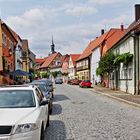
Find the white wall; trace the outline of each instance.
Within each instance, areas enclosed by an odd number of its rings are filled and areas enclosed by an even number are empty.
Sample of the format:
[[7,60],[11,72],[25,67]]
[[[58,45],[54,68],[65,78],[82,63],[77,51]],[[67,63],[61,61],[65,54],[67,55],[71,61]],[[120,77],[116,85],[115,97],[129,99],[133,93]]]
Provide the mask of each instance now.
[[[134,94],[134,42],[132,37],[129,37],[129,38],[119,45],[114,50],[115,54],[117,51],[120,55],[121,54],[125,53],[130,52],[130,54],[133,54],[133,60],[132,62],[128,67],[131,72],[132,73],[130,77],[127,81],[128,85],[128,93]],[[123,76],[125,75],[123,70],[124,70],[123,64],[121,64],[120,67],[119,87],[120,90],[125,92],[126,90],[126,78]],[[129,73],[128,74],[129,76]]]
[[[98,66],[98,63],[100,59],[100,51],[98,46],[97,48],[92,51],[91,62],[90,66],[91,64],[91,69],[90,78],[92,83],[95,84],[95,79],[97,83],[101,81],[101,80],[100,76],[97,76],[96,74],[96,70]],[[94,74],[94,79],[93,77]]]
[[18,38],[18,42],[15,50],[15,70],[20,69],[22,70],[22,63],[21,63],[16,60],[20,60],[22,62],[21,56],[22,54],[21,48],[20,50],[18,46],[22,46],[21,42]]
[[71,58],[70,56],[69,63],[69,68],[68,66],[69,72],[68,77],[71,79],[73,79],[75,75],[75,69],[73,65],[73,63]]

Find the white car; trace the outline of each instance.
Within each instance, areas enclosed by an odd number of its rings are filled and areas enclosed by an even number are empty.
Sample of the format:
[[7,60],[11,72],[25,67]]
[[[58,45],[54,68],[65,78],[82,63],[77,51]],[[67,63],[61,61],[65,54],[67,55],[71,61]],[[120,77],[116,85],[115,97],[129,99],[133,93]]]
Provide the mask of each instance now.
[[41,92],[36,86],[30,86],[18,86],[0,87],[0,140],[43,140],[44,138],[44,133],[47,125],[48,127],[49,125],[49,117],[48,102],[45,98]]

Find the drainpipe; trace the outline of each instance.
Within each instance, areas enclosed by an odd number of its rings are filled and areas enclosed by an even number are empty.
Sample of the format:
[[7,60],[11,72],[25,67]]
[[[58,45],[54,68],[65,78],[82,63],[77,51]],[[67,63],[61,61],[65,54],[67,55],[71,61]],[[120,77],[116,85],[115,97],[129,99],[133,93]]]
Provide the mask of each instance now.
[[[136,68],[135,66],[136,71],[134,72],[137,72],[137,77],[134,79],[136,79],[136,83],[135,83],[137,88],[136,91],[137,89],[136,94],[139,94],[139,79],[140,81],[139,77],[140,73],[139,75],[139,58],[140,60],[139,55],[139,36],[138,36],[140,33],[140,31],[136,29],[136,31],[134,31],[134,41],[135,45],[134,43],[135,51],[135,53],[133,53],[137,56],[135,56],[136,66],[135,64]],[[135,7],[135,22],[137,23],[140,18],[140,4],[136,4]]]
[[138,35],[136,35],[136,39],[135,37],[137,44],[137,58],[136,56],[137,62],[137,73],[138,71],[137,76],[138,76],[137,81],[137,94],[139,94],[139,79],[140,81],[139,77],[140,73],[139,75],[139,39]]
[[139,39],[137,33],[133,32],[132,35],[134,42],[134,88],[135,86],[134,90],[134,94],[139,94],[139,79],[140,81],[139,77],[140,73],[139,75]]
[[137,79],[136,78],[136,67],[137,69],[136,64],[136,42],[134,34],[132,37],[133,37],[134,45],[134,94],[137,94],[137,90],[135,89],[137,89],[136,84]]

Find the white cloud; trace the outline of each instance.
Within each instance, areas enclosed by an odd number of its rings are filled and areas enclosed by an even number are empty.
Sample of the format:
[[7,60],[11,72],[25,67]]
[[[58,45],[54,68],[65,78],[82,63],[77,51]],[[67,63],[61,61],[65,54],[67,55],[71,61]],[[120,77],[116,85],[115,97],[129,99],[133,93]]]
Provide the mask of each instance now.
[[[51,38],[53,33],[54,39],[54,41],[56,45],[56,51],[59,51],[64,54],[67,53],[79,53],[83,51],[89,42],[91,40],[100,35],[100,30],[106,26],[113,27],[119,27],[120,24],[130,23],[131,20],[129,16],[127,16],[132,14],[129,13],[128,15],[126,14],[122,15],[122,14],[118,17],[112,18],[108,18],[111,16],[101,15],[100,14],[96,15],[98,11],[93,7],[86,2],[85,5],[74,4],[74,3],[69,4],[65,3],[61,6],[53,8],[51,7],[44,6],[37,8],[31,9],[23,13],[22,15],[18,16],[11,16],[6,19],[6,23],[18,33],[21,37],[22,38],[27,38],[29,41],[30,48],[31,48],[33,52],[35,52],[37,56],[45,56],[50,52]],[[94,2],[95,3],[100,4],[105,3],[103,4],[112,3],[107,0],[107,1],[103,0],[99,1],[100,0],[93,0]],[[111,2],[118,3],[121,0],[115,0]],[[78,17],[82,16],[80,20],[76,17],[73,16],[78,16]],[[94,14],[93,18],[91,18],[92,13],[93,14]],[[99,16],[103,16],[100,19]],[[68,22],[65,20],[68,19]]]
[[66,13],[71,14],[75,16],[78,16],[84,14],[88,14],[88,15],[97,13],[97,10],[95,8],[87,6],[74,6],[76,7],[72,7],[66,10]]
[[21,16],[12,16],[7,18],[6,21],[8,23],[13,26],[17,28],[28,28],[26,29],[37,26],[38,24],[44,20],[44,13],[39,9],[32,9],[28,11],[27,11]]
[[[94,33],[90,33],[96,29],[98,28],[92,25],[82,23],[69,25],[70,24],[63,26],[64,25],[55,26],[51,26],[50,22],[56,21],[56,20],[60,18],[55,19],[60,13],[61,12],[72,6],[70,6],[66,5],[62,7],[54,10],[53,8],[52,10],[45,8],[39,9],[37,8],[27,11],[22,15],[21,16],[9,17],[6,19],[6,23],[18,33],[21,37],[22,38],[27,38],[29,41],[30,46],[33,51],[37,53],[38,56],[45,56],[47,51],[51,50],[50,49],[52,32],[54,35],[54,40],[56,44],[56,50],[60,51],[61,48],[61,52],[64,53],[68,51],[72,53],[72,51],[77,52],[77,53],[81,52],[87,42],[89,34],[90,35]],[[87,12],[83,10],[82,12]],[[93,30],[91,29],[93,26]],[[46,48],[46,52],[45,51]]]
[[21,1],[19,2],[24,1],[26,0],[0,0],[0,2],[18,2]]
[[106,26],[107,25],[109,25],[111,27],[115,27],[119,25],[124,24],[125,26],[129,26],[127,25],[130,24],[133,20],[132,21],[133,17],[131,15],[131,17],[128,15],[119,15],[121,16],[110,19],[105,19],[101,21],[102,24]]
[[[113,4],[122,2],[122,0],[93,0],[89,0],[90,3],[94,4],[98,4],[102,5],[107,4]],[[123,1],[127,1],[125,0],[123,0]]]

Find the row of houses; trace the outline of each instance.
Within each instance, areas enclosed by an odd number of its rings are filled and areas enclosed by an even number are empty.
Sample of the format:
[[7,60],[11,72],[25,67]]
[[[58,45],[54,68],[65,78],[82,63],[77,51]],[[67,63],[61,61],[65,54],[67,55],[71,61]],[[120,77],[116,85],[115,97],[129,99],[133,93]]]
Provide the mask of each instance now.
[[[52,39],[51,51],[50,55],[48,57],[41,59],[36,59],[36,69],[40,71],[49,71],[53,72],[57,71],[61,71],[63,79],[66,80],[70,79],[74,79],[76,78],[80,80],[90,80],[93,84],[97,84],[102,82],[104,86],[109,87],[113,89],[117,89],[133,94],[139,94],[140,92],[140,67],[139,69],[140,61],[140,54],[139,56],[140,50],[140,4],[136,4],[135,7],[135,18],[134,22],[131,23],[127,29],[126,30],[122,24],[119,28],[112,28],[107,31],[106,31],[102,29],[100,35],[88,43],[87,47],[85,49],[81,54],[77,54],[63,55],[59,52],[55,52],[54,49],[55,46]],[[101,76],[96,74],[97,69],[99,65],[100,60],[110,51],[112,51],[116,56],[129,53],[133,56],[132,60],[129,62],[127,68],[121,61],[113,70],[110,74],[107,73]]]
[[[35,57],[35,55],[29,48],[28,40],[27,39],[23,39],[12,29],[4,22],[0,19],[0,84],[14,84],[15,80],[16,80],[15,77],[9,75],[11,74],[8,73],[11,73],[17,70],[20,70],[26,72],[34,71]],[[24,79],[25,80],[26,80],[25,76]],[[18,78],[17,76],[16,78]],[[20,76],[19,78],[21,78]]]
[[[124,29],[123,25],[121,25],[121,28],[112,28],[108,31],[104,33],[104,30],[101,31],[101,35],[89,43],[88,45],[76,62],[76,75],[82,80],[86,79],[90,80],[95,84],[99,83],[100,82],[104,82],[104,86],[108,86],[113,89],[117,89],[133,94],[139,94],[140,92],[140,67],[139,69],[140,63],[140,54],[139,56],[140,50],[140,5],[138,4],[136,5],[135,6],[135,18],[134,22],[131,23],[127,29]],[[107,75],[102,77],[101,76],[97,76],[96,71],[99,62],[104,55],[110,51],[114,51],[113,52],[116,56],[118,55],[130,53],[133,57],[133,59],[129,62],[127,68],[122,62],[115,68],[111,74],[112,76]]]
[[[63,81],[66,82],[69,80],[67,79],[74,79],[76,76],[76,61],[80,55],[81,54],[67,54],[63,55],[59,52],[56,52],[55,49],[55,45],[53,41],[53,40],[52,38],[51,52],[47,57],[41,58],[36,58],[36,63],[35,68],[36,72],[39,72],[39,74],[41,77],[42,78],[44,73],[48,72],[50,76],[51,74],[56,72],[57,73],[57,77],[59,77],[63,78]],[[50,78],[54,78],[53,76]]]

